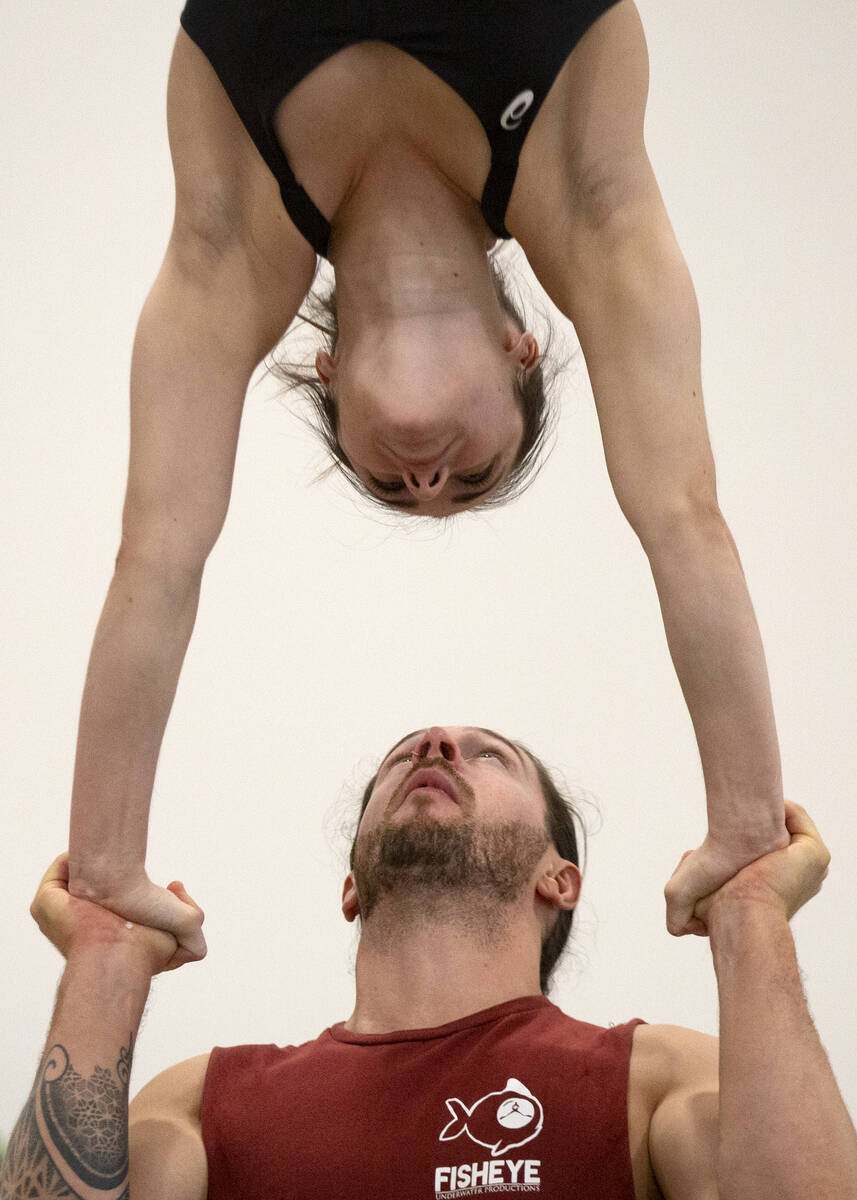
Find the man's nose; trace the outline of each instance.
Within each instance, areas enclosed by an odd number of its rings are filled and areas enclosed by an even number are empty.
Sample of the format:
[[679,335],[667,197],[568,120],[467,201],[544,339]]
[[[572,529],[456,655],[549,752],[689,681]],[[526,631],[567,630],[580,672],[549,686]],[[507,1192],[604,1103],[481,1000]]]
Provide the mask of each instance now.
[[439,494],[443,489],[449,475],[449,467],[445,464],[431,464],[427,466],[420,466],[406,467],[403,471],[404,481],[409,491],[418,499],[429,499]]
[[415,756],[417,761],[435,758],[444,758],[452,767],[457,768],[463,761],[458,744],[444,727],[431,727],[423,736],[416,748]]

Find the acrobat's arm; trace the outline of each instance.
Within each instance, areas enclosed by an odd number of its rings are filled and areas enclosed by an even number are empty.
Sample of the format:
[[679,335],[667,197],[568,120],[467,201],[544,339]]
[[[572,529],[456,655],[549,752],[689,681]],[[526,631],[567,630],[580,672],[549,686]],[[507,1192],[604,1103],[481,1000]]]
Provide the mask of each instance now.
[[648,61],[641,25],[633,4],[609,9],[576,50],[573,101],[565,128],[566,173],[558,172],[551,203],[531,216],[522,215],[515,231],[539,280],[559,309],[574,323],[592,383],[609,475],[620,505],[647,554],[659,598],[669,649],[696,733],[705,782],[709,832],[703,846],[686,861],[668,893],[668,926],[674,934],[684,930],[695,903],[756,857],[786,845],[780,758],[764,651],[736,546],[719,508],[702,395],[699,315],[692,280],[669,221],[643,142],[643,124],[648,88]]
[[312,280],[316,255],[286,219],[275,181],[255,152],[210,65],[182,32],[176,45],[168,97],[169,133],[176,177],[176,218],[165,260],[139,320],[132,361],[130,462],[119,555],[91,652],[80,716],[70,830],[70,887],[73,895],[90,898],[132,920],[176,933],[184,957],[200,957],[206,949],[198,923],[174,896],[150,882],[145,872],[148,813],[161,743],[196,614],[204,564],[226,517],[245,391],[254,368],[289,325]]

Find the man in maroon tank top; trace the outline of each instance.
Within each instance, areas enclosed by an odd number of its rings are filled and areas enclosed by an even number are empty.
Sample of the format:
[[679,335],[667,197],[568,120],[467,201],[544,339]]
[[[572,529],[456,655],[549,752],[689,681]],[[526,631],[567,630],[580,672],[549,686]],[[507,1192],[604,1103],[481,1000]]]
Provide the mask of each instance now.
[[[170,934],[137,926],[68,893],[66,857],[56,860],[42,882],[31,911],[67,961],[46,1050],[0,1172],[0,1197],[99,1197],[115,1200],[226,1200],[449,1199],[511,1193],[579,1200],[853,1200],[857,1193],[857,1136],[806,1008],[788,920],[821,886],[830,856],[804,809],[788,805],[789,846],[754,862],[695,908],[695,931],[709,936],[719,991],[721,1038],[637,1021],[604,1029],[566,1016],[543,995],[568,931],[581,886],[573,819],[539,760],[520,745],[484,729],[435,727],[410,734],[386,755],[365,796],[341,904],[347,920],[361,920],[353,1014],[305,1045],[223,1047],[168,1069],[141,1091],[127,1110],[131,1052],[152,976],[170,966],[177,947]],[[171,890],[190,902],[181,884]]]

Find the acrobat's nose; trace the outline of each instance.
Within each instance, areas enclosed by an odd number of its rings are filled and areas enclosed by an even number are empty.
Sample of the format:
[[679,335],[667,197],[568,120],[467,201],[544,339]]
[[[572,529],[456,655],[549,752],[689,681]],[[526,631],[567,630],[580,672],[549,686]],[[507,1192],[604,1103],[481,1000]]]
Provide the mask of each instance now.
[[406,466],[403,470],[403,479],[408,489],[416,499],[429,499],[439,494],[445,485],[449,474],[449,467],[444,463],[435,463],[424,465],[414,465]]

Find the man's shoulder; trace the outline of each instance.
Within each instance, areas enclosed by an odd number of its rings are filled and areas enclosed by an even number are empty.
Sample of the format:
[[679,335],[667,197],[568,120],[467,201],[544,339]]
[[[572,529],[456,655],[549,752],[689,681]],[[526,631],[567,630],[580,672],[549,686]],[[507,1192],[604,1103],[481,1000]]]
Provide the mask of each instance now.
[[136,1095],[129,1109],[129,1190],[136,1200],[205,1200],[208,1188],[208,1170],[201,1123],[201,1102],[209,1055],[203,1054],[177,1064],[160,1073]]
[[636,1025],[634,1032],[634,1042],[631,1048],[631,1063],[638,1072],[662,1081],[668,1086],[700,1074],[717,1073],[719,1040],[710,1033],[701,1033],[681,1025],[643,1025]]
[[696,1091],[717,1086],[719,1042],[714,1036],[681,1026],[662,1024],[641,1024],[635,1027],[631,1055],[631,1071],[637,1083],[652,1095],[656,1106],[667,1094],[679,1091]]
[[234,1073],[238,1070],[258,1069],[283,1056],[285,1050],[272,1044],[242,1044],[226,1047],[216,1047],[208,1052],[182,1061],[162,1071],[141,1089],[130,1105],[130,1123],[154,1119],[166,1119],[176,1124],[187,1123],[199,1127],[202,1100],[210,1065],[217,1081],[226,1072]]
[[636,1027],[631,1057],[629,1083],[629,1131],[635,1166],[635,1179],[659,1181],[660,1193],[673,1195],[716,1196],[716,1158],[719,1135],[719,1113],[718,1038],[681,1026],[644,1024]]
[[162,1119],[182,1123],[199,1124],[202,1095],[211,1051],[183,1061],[166,1069],[152,1079],[137,1095],[131,1103],[129,1115],[131,1123],[152,1119]]

